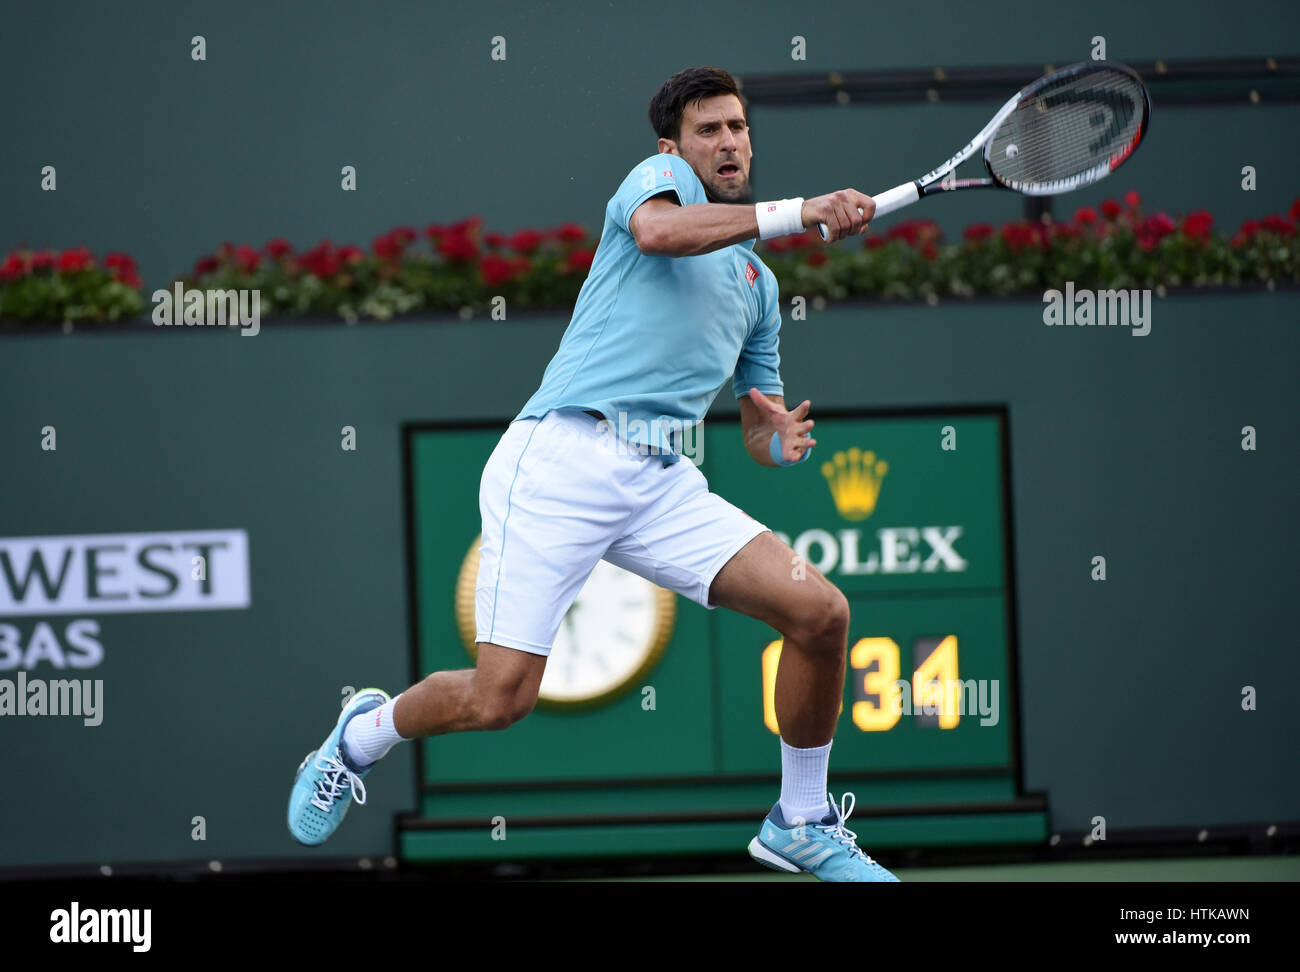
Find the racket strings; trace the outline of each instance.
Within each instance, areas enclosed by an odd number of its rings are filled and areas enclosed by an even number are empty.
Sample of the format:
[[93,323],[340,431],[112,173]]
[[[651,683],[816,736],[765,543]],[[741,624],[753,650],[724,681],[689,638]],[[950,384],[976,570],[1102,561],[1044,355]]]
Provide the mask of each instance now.
[[1063,184],[1084,184],[1106,175],[1116,157],[1127,153],[1141,130],[1145,113],[1145,98],[1140,82],[1119,70],[1102,69],[1052,81],[1037,91],[1028,92],[994,134],[987,151],[988,167],[999,180],[1020,192],[1048,188],[1059,192]]

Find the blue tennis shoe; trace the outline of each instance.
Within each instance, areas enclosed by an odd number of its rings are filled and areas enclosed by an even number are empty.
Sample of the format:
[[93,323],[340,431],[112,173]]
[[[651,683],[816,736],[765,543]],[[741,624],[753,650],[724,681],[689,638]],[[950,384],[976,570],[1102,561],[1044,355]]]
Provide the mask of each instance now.
[[844,826],[855,804],[855,795],[845,792],[843,805],[837,806],[833,795],[829,795],[830,812],[821,821],[794,826],[784,819],[778,801],[761,825],[759,833],[749,844],[749,853],[757,862],[771,869],[793,873],[807,872],[825,882],[899,882],[896,876],[876,862],[857,846],[855,834]]
[[347,724],[353,718],[375,709],[390,701],[388,694],[378,689],[365,689],[356,693],[343,708],[335,727],[319,748],[306,756],[297,770],[288,806],[288,827],[295,840],[310,847],[320,845],[331,836],[341,823],[353,799],[359,804],[365,804],[366,792],[362,781],[374,764],[358,766],[345,761],[342,739]]

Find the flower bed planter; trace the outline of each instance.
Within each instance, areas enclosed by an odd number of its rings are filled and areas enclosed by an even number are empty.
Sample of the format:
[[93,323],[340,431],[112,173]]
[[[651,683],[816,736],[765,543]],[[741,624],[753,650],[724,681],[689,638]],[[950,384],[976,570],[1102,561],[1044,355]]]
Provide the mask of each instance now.
[[[799,295],[819,303],[854,298],[933,301],[943,298],[1038,296],[1071,280],[1076,287],[1126,289],[1249,288],[1300,283],[1299,199],[1286,214],[1248,221],[1231,237],[1215,234],[1210,213],[1195,211],[1176,221],[1163,213],[1144,214],[1138,194],[1129,192],[1124,201],[1106,200],[1099,209],[1080,208],[1070,221],[967,226],[959,242],[945,242],[937,224],[927,220],[905,221],[863,238],[827,246],[809,233],[761,242],[757,250],[779,279],[783,301]],[[482,230],[479,216],[447,226],[431,225],[423,231],[426,246],[413,246],[422,234],[401,226],[373,240],[370,251],[326,241],[296,254],[288,240],[274,239],[261,248],[226,243],[178,279],[186,289],[259,291],[261,316],[270,321],[295,319],[388,320],[409,315],[451,312],[467,318],[484,316],[499,297],[511,313],[524,309],[559,309],[573,306],[591,264],[597,242],[575,223],[544,231],[525,229],[508,236]],[[84,247],[59,254],[16,251],[0,265],[0,322],[8,329],[52,322],[62,324],[149,319],[151,308],[132,259],[124,254],[108,254],[101,267]]]

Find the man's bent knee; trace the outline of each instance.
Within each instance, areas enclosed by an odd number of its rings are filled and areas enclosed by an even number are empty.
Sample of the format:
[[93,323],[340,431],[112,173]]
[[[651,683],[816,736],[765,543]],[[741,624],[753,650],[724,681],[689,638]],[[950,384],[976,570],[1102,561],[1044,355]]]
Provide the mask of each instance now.
[[478,721],[481,729],[490,731],[503,730],[521,720],[533,710],[536,700],[521,696],[515,696],[492,694],[480,700],[478,707]]
[[489,730],[504,729],[521,720],[533,710],[546,664],[546,657],[487,643],[480,643],[473,686],[474,708],[478,728]]
[[806,649],[816,651],[842,651],[846,648],[850,613],[847,598],[839,589],[827,582],[821,589],[807,597],[791,630],[785,634]]

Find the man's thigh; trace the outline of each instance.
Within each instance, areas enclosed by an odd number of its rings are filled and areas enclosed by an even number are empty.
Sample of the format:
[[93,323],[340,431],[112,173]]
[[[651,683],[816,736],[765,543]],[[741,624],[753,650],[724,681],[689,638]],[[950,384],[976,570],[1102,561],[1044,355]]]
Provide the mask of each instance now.
[[842,596],[830,581],[813,566],[806,563],[786,544],[768,531],[756,537],[725,564],[713,581],[710,598],[718,605],[761,620],[784,633],[809,625],[830,614]]
[[480,486],[482,530],[475,590],[476,641],[546,656],[549,652],[563,617],[607,547],[627,519],[630,500],[617,490],[617,456],[602,447],[592,422],[552,411],[542,419],[513,422],[485,467]]
[[479,642],[476,647],[476,667],[480,691],[497,698],[508,699],[529,707],[536,701],[547,662],[547,656],[485,642]]
[[603,559],[712,609],[720,605],[709,596],[718,573],[744,548],[761,535],[772,537],[768,528],[710,490],[702,474],[685,459],[666,469],[655,460],[645,467],[642,484],[644,495],[653,496],[622,536],[606,550]]

